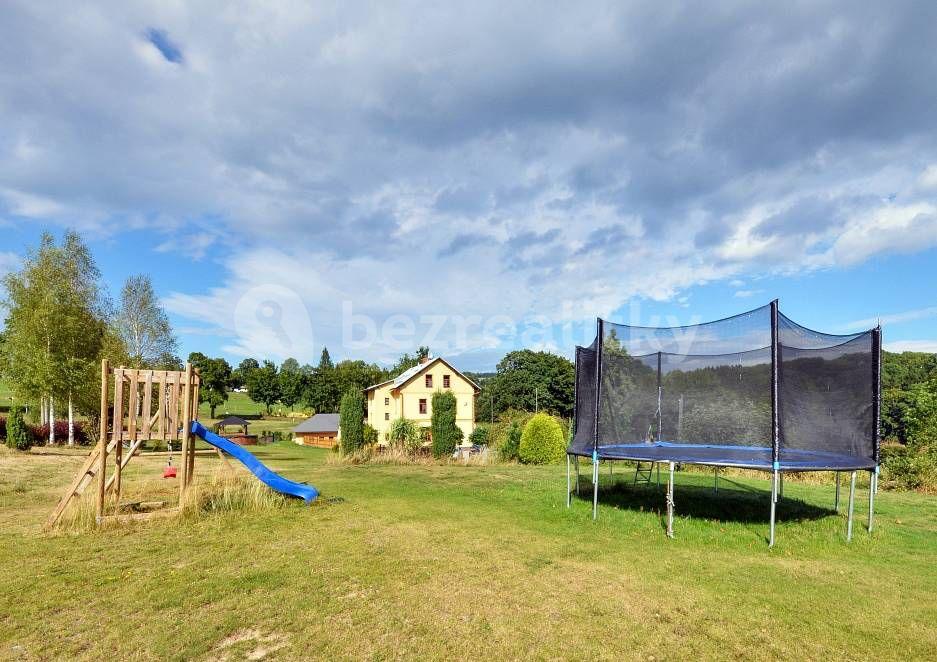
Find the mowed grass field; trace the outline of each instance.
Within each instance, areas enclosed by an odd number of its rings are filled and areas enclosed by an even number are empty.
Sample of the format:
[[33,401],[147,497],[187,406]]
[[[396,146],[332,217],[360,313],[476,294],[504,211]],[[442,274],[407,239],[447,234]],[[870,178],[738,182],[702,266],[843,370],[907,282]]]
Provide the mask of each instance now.
[[[271,513],[225,512],[194,519],[159,520],[86,533],[42,533],[40,527],[81,458],[0,453],[0,659],[117,659],[502,658],[599,659],[934,659],[937,642],[937,500],[913,493],[880,493],[874,534],[864,531],[866,492],[859,492],[855,540],[844,543],[845,516],[831,513],[832,488],[788,481],[779,510],[778,545],[767,549],[768,481],[745,478],[722,481],[718,495],[712,495],[712,475],[677,473],[675,539],[667,540],[662,526],[663,488],[631,486],[625,467],[616,469],[617,486],[604,471],[599,520],[593,523],[587,497],[564,507],[565,469],[558,466],[348,466],[326,462],[326,451],[281,443],[255,449],[264,462],[287,477],[316,484],[324,496],[312,507],[295,502]],[[158,478],[163,459],[140,457],[129,464],[125,480],[127,499],[175,492],[175,484]],[[205,481],[222,469],[216,457],[197,458],[198,480]]]

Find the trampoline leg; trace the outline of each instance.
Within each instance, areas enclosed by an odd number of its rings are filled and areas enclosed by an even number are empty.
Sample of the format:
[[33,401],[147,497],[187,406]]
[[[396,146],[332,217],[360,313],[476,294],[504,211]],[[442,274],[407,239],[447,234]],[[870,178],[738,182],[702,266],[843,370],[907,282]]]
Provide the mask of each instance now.
[[580,489],[579,487],[580,477],[579,456],[577,455],[574,459],[575,468],[576,474],[576,484],[575,489],[577,496],[580,494]]
[[783,499],[784,483],[783,473],[779,473],[779,499]]
[[714,494],[718,494],[718,468],[714,468]]
[[847,524],[847,542],[851,541],[853,524],[854,502],[855,493],[856,473],[854,470],[851,474],[850,485],[850,492],[848,505]]
[[839,513],[840,491],[840,481],[841,477],[840,472],[836,472],[836,484],[835,497],[834,508],[835,512]]
[[874,508],[874,498],[877,486],[877,475],[874,470],[870,474],[869,499],[868,525],[867,529],[870,534],[873,530]]
[[599,467],[599,462],[596,458],[593,463],[593,520],[596,520],[597,516],[597,505],[598,489]]
[[775,532],[776,510],[778,476],[778,472],[774,472],[772,479],[772,490],[771,497],[770,518],[769,541],[769,548],[773,547],[775,542]]
[[659,488],[661,484],[660,479],[660,463],[655,463],[656,469],[657,481],[657,485]]
[[667,535],[670,539],[674,537],[673,530],[674,493],[674,462],[669,462],[669,481],[667,487],[667,495],[666,499],[667,505]]
[[571,503],[571,480],[570,461],[570,457],[568,453],[566,457],[567,479],[567,488],[566,507],[569,508]]

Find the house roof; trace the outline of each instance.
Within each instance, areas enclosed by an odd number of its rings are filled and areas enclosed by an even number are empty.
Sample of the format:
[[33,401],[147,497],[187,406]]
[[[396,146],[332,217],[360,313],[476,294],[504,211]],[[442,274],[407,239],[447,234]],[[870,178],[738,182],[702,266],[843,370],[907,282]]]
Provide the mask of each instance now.
[[229,426],[248,426],[249,422],[242,418],[236,416],[230,415],[219,421],[216,425],[220,427]]
[[366,392],[392,383],[394,390],[401,388],[427,369],[433,366],[438,362],[442,363],[465,380],[472,385],[476,392],[480,391],[480,387],[462,373],[443,358],[437,357],[426,362],[418,364],[401,373],[395,378],[369,387],[365,390]]
[[307,419],[294,428],[294,432],[298,433],[309,432],[307,433],[324,432],[337,432],[339,428],[339,413],[323,413],[317,414]]

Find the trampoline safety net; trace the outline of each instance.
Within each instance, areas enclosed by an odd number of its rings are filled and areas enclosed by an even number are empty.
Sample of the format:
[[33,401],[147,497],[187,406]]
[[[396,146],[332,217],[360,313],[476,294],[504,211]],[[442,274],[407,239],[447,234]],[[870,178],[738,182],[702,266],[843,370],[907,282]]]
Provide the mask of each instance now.
[[786,471],[867,469],[877,465],[880,340],[879,329],[848,335],[825,334],[803,327],[780,313],[776,302],[724,320],[690,326],[659,328],[623,325],[598,320],[598,335],[590,347],[576,347],[575,433],[568,453],[603,458],[680,462]]

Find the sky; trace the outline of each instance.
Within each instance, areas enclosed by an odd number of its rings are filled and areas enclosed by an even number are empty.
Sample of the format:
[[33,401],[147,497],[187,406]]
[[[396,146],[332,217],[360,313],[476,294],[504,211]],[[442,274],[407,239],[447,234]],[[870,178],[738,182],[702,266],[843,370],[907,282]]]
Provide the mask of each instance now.
[[12,0],[0,5],[0,273],[16,268],[42,232],[75,228],[87,239],[113,297],[129,274],[149,273],[178,334],[182,356],[194,350],[238,361],[246,356],[316,363],[324,345],[334,356],[386,363],[424,343],[466,370],[491,370],[506,351],[524,346],[571,355],[574,344],[591,342],[597,318],[648,325],[691,324],[751,309],[779,297],[784,313],[810,328],[845,334],[882,322],[886,349],[937,351],[937,4],[931,2],[657,3],[474,3],[220,2],[35,3]]

